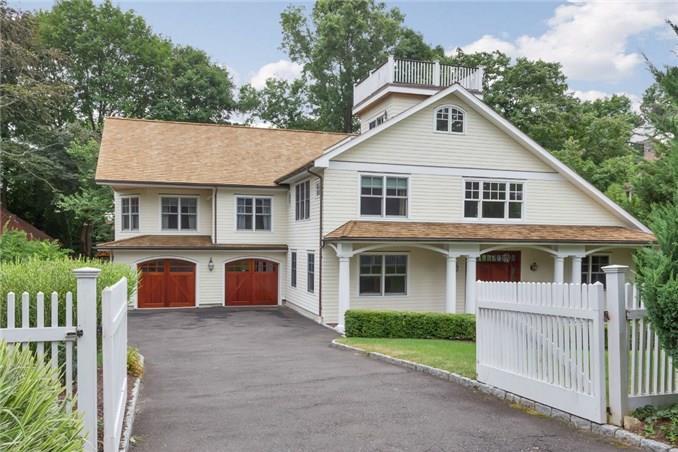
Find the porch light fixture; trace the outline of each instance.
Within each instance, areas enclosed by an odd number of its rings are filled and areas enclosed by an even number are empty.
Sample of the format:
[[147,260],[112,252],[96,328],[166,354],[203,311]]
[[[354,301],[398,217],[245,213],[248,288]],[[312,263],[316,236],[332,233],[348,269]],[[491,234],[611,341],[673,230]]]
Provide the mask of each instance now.
[[208,263],[208,268],[211,273],[214,269],[214,263],[212,257],[210,257],[210,259]]
[[538,267],[538,264],[535,262],[534,262],[529,266],[530,270],[534,272],[537,271]]

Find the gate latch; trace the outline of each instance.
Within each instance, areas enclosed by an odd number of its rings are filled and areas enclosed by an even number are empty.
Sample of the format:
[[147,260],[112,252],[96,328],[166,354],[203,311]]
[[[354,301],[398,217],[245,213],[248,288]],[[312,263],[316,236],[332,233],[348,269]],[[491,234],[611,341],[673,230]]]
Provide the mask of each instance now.
[[70,341],[74,341],[78,338],[83,336],[83,330],[81,329],[77,329],[77,328],[73,331],[66,332],[65,339]]

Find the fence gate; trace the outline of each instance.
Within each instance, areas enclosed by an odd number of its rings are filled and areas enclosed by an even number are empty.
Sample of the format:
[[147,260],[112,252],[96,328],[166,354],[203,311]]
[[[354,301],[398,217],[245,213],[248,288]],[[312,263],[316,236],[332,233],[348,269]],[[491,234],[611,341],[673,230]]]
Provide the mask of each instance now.
[[606,422],[604,316],[603,284],[520,283],[502,282],[477,282],[477,366],[478,380],[530,399],[599,423]]

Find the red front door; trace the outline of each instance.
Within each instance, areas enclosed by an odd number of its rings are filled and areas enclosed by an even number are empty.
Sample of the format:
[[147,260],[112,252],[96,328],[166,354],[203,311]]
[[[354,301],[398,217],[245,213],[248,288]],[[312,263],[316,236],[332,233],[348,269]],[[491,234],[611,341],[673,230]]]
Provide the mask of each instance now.
[[273,305],[278,304],[278,264],[273,262],[261,259],[244,259],[226,264],[226,282],[225,305],[230,306]]
[[480,255],[477,265],[477,279],[481,281],[520,281],[520,251],[498,251]]
[[142,308],[165,307],[182,307],[195,306],[195,263],[174,259],[158,259],[137,264],[141,274],[138,292],[138,306]]

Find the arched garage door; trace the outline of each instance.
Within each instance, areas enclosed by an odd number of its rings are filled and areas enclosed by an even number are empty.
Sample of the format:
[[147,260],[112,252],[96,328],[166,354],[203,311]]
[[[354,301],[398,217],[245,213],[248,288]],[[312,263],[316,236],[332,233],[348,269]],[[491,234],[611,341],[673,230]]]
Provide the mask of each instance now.
[[244,259],[227,263],[225,269],[226,280],[225,285],[225,305],[230,306],[275,305],[278,301],[278,264],[267,260],[259,259]]
[[143,308],[168,307],[190,307],[195,306],[195,279],[196,267],[194,263],[187,261],[175,259],[158,259],[137,264],[141,275],[138,292],[138,307]]

